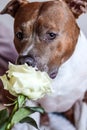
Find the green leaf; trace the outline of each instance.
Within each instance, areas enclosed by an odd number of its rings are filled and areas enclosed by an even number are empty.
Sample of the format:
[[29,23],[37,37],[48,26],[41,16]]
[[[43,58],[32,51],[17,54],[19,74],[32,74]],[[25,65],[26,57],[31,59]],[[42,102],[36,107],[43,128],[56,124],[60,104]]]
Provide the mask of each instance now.
[[6,121],[9,116],[7,109],[4,109],[0,111],[0,126]]
[[29,107],[31,111],[32,110],[34,112],[39,112],[43,114],[45,111],[42,107]]
[[11,123],[11,125],[13,125],[17,123],[24,118],[33,113],[33,111],[32,111],[27,107],[23,107],[25,108],[21,108],[17,111],[15,113],[12,118]]
[[9,115],[7,109],[4,109],[0,111],[0,130],[5,130],[8,120]]
[[7,119],[5,122],[4,121],[2,125],[0,125],[0,130],[6,130],[7,123]]
[[29,117],[27,117],[23,118],[20,122],[21,123],[25,123],[25,122],[31,125],[37,129],[39,129],[37,124],[35,120],[33,118]]
[[18,106],[19,108],[22,107],[25,102],[26,97],[22,95],[19,95],[18,98]]

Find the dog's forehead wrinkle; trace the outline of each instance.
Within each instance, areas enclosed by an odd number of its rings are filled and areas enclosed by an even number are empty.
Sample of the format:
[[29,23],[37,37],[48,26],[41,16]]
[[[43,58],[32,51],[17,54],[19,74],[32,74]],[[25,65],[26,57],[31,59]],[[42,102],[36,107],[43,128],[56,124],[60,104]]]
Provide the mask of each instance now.
[[50,28],[54,29],[55,28],[56,30],[56,25],[54,21],[51,20],[51,22],[49,17],[48,20],[49,18],[49,22],[45,21],[43,15],[41,14],[38,18],[38,25],[41,26],[40,23],[41,22],[43,27],[44,25],[47,29],[48,28],[52,29]]

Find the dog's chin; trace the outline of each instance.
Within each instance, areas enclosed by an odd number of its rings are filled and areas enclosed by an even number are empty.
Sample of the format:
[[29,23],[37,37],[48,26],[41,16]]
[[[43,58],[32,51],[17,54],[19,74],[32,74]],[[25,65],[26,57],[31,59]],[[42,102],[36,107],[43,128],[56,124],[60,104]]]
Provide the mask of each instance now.
[[51,79],[55,79],[57,75],[57,73],[55,72],[53,73],[52,73],[49,75]]
[[54,70],[49,73],[49,77],[52,79],[55,79],[57,75],[58,71],[58,69],[56,69]]

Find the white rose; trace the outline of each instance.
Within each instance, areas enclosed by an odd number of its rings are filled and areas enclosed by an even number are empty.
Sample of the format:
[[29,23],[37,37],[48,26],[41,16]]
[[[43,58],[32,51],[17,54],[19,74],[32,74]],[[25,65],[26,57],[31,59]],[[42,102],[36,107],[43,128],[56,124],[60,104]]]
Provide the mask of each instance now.
[[30,99],[35,100],[44,96],[45,94],[53,92],[52,91],[51,84],[51,80],[46,72],[36,71],[35,68],[31,67],[30,68],[27,64],[21,65],[14,65],[11,63],[9,63],[9,69],[6,73],[6,74],[0,77],[3,83],[4,87],[4,89],[8,90],[12,95],[17,96],[20,94],[22,94],[26,96]]

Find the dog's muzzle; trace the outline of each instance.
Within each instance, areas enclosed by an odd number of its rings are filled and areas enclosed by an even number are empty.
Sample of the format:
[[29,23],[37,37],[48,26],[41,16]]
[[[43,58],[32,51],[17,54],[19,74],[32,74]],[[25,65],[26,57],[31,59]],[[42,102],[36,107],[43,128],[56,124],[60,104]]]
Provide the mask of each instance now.
[[[17,60],[17,64],[20,65],[25,64],[25,63],[29,65],[27,66],[31,66],[36,68],[36,70],[45,71],[47,72],[51,79],[52,77],[52,79],[56,78],[58,71],[58,69],[56,68],[52,69],[49,71],[48,72],[45,66],[46,65],[37,65],[37,63],[35,59],[32,55],[26,55],[24,56],[20,55]],[[47,66],[47,68],[48,68],[48,67]]]

